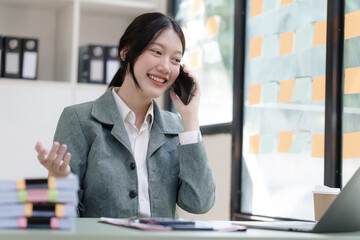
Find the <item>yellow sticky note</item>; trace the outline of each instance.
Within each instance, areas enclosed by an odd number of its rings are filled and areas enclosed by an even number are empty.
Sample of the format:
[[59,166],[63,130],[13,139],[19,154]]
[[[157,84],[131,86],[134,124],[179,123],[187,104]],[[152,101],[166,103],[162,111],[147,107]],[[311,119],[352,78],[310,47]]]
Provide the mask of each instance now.
[[355,132],[353,133],[348,133],[343,135],[343,159],[360,158],[360,149],[359,145],[360,139],[360,132]]
[[193,70],[200,69],[203,65],[203,52],[201,48],[195,48],[191,50],[189,54],[189,68]]
[[280,34],[280,38],[279,55],[281,56],[293,53],[294,37],[294,31],[289,31],[291,32],[285,32],[287,33]]
[[219,26],[221,19],[221,17],[217,15],[214,16],[210,17],[209,17],[206,22],[207,37],[213,37],[218,35],[219,31]]
[[250,40],[249,57],[251,59],[256,57],[260,57],[262,53],[263,37],[261,36],[259,37],[257,37]]
[[324,158],[324,154],[325,140],[324,134],[314,134],[312,138],[312,151],[311,156],[313,157],[320,158]]
[[281,102],[291,102],[293,94],[295,82],[295,79],[288,79],[290,80],[285,80],[280,82],[279,98],[278,101]]
[[293,138],[293,131],[281,131],[279,134],[278,152],[282,152],[286,153],[289,152],[290,149],[292,144]]
[[355,37],[360,36],[360,10],[357,11],[353,12],[352,12],[345,15],[345,27],[344,38],[347,39]]
[[198,15],[204,12],[205,7],[204,6],[204,0],[194,0],[193,2],[192,0],[191,11],[192,15]]
[[281,0],[281,6],[289,4],[294,2],[294,0]]
[[249,89],[249,93],[248,100],[249,104],[259,104],[261,100],[261,93],[262,85],[261,83],[259,84],[250,84]]
[[259,154],[260,144],[260,134],[256,134],[258,135],[253,135],[249,137],[249,154]]
[[316,46],[324,45],[326,44],[326,40],[327,34],[326,36],[327,30],[327,21],[322,21],[314,24],[313,33],[313,44],[314,48]]
[[345,69],[344,92],[344,94],[355,94],[360,93],[360,67],[356,67],[354,68],[349,68]]
[[321,77],[317,77],[313,78],[312,87],[312,94],[311,101],[316,101],[325,100],[325,76],[319,76]]
[[251,0],[251,4],[250,15],[252,17],[262,14],[263,10],[263,0]]

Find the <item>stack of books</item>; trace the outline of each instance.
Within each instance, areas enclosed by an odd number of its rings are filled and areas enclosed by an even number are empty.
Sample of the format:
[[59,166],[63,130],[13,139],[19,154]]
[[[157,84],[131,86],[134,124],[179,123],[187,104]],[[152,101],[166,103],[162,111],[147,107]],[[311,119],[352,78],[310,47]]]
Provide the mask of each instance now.
[[73,229],[74,225],[74,219],[77,215],[77,211],[79,182],[76,175],[71,174],[65,178],[58,178],[52,177],[37,179],[5,180],[0,180],[0,229],[8,228],[35,228],[58,229]]

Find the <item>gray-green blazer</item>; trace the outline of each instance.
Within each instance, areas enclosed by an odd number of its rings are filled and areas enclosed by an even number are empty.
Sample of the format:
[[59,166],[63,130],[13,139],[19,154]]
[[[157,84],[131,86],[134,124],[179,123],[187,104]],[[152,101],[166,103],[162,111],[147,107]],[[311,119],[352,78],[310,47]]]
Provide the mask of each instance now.
[[[138,215],[138,199],[137,194],[138,188],[136,164],[132,153],[131,146],[126,130],[112,94],[109,88],[102,96],[95,101],[76,105],[65,108],[59,120],[54,138],[55,141],[68,145],[68,150],[72,155],[70,163],[72,172],[78,175],[80,180],[79,203],[78,209],[80,217],[113,217],[124,218]],[[183,131],[181,118],[176,114],[160,110],[154,101],[154,120],[150,136],[150,140],[148,148],[148,173],[150,205],[152,217],[176,217],[176,204],[186,211],[193,213],[205,213],[213,206],[215,199],[215,186],[204,147],[203,142],[185,145],[179,145],[178,133]]]

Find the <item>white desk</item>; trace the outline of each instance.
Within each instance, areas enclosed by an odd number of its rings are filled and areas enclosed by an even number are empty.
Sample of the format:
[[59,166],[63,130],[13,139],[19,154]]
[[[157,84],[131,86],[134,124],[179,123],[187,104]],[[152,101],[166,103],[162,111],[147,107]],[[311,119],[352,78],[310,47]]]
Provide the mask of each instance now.
[[183,231],[161,232],[152,232],[126,228],[102,223],[97,223],[98,219],[92,218],[80,218],[76,220],[75,229],[71,231],[47,230],[25,229],[27,230],[0,230],[0,240],[10,240],[14,239],[29,240],[29,239],[36,240],[64,240],[68,239],[77,240],[105,240],[110,239],[123,240],[160,240],[164,239],[177,240],[191,239],[195,240],[216,239],[225,239],[229,240],[234,239],[249,239],[253,240],[258,239],[272,239],[276,240],[283,239],[338,239],[360,239],[360,232],[348,233],[317,234],[279,231],[265,230],[249,229],[244,232],[225,232],[203,231]]

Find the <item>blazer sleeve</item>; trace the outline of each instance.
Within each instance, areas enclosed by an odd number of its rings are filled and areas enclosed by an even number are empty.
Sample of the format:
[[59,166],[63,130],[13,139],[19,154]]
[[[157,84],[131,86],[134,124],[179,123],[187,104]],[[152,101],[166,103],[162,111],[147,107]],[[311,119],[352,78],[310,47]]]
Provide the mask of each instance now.
[[177,204],[187,212],[199,214],[208,212],[213,207],[215,200],[215,185],[210,167],[208,161],[203,141],[192,144],[178,145],[179,168],[180,170],[179,177],[180,179],[177,200]]
[[54,141],[56,141],[61,144],[65,144],[68,146],[68,150],[71,154],[71,158],[70,163],[71,171],[79,177],[80,188],[78,194],[79,198],[78,213],[79,216],[82,216],[85,209],[82,203],[83,193],[82,181],[87,165],[87,158],[88,152],[89,147],[82,129],[81,123],[73,107],[66,107],[62,113],[59,119],[54,137]]

